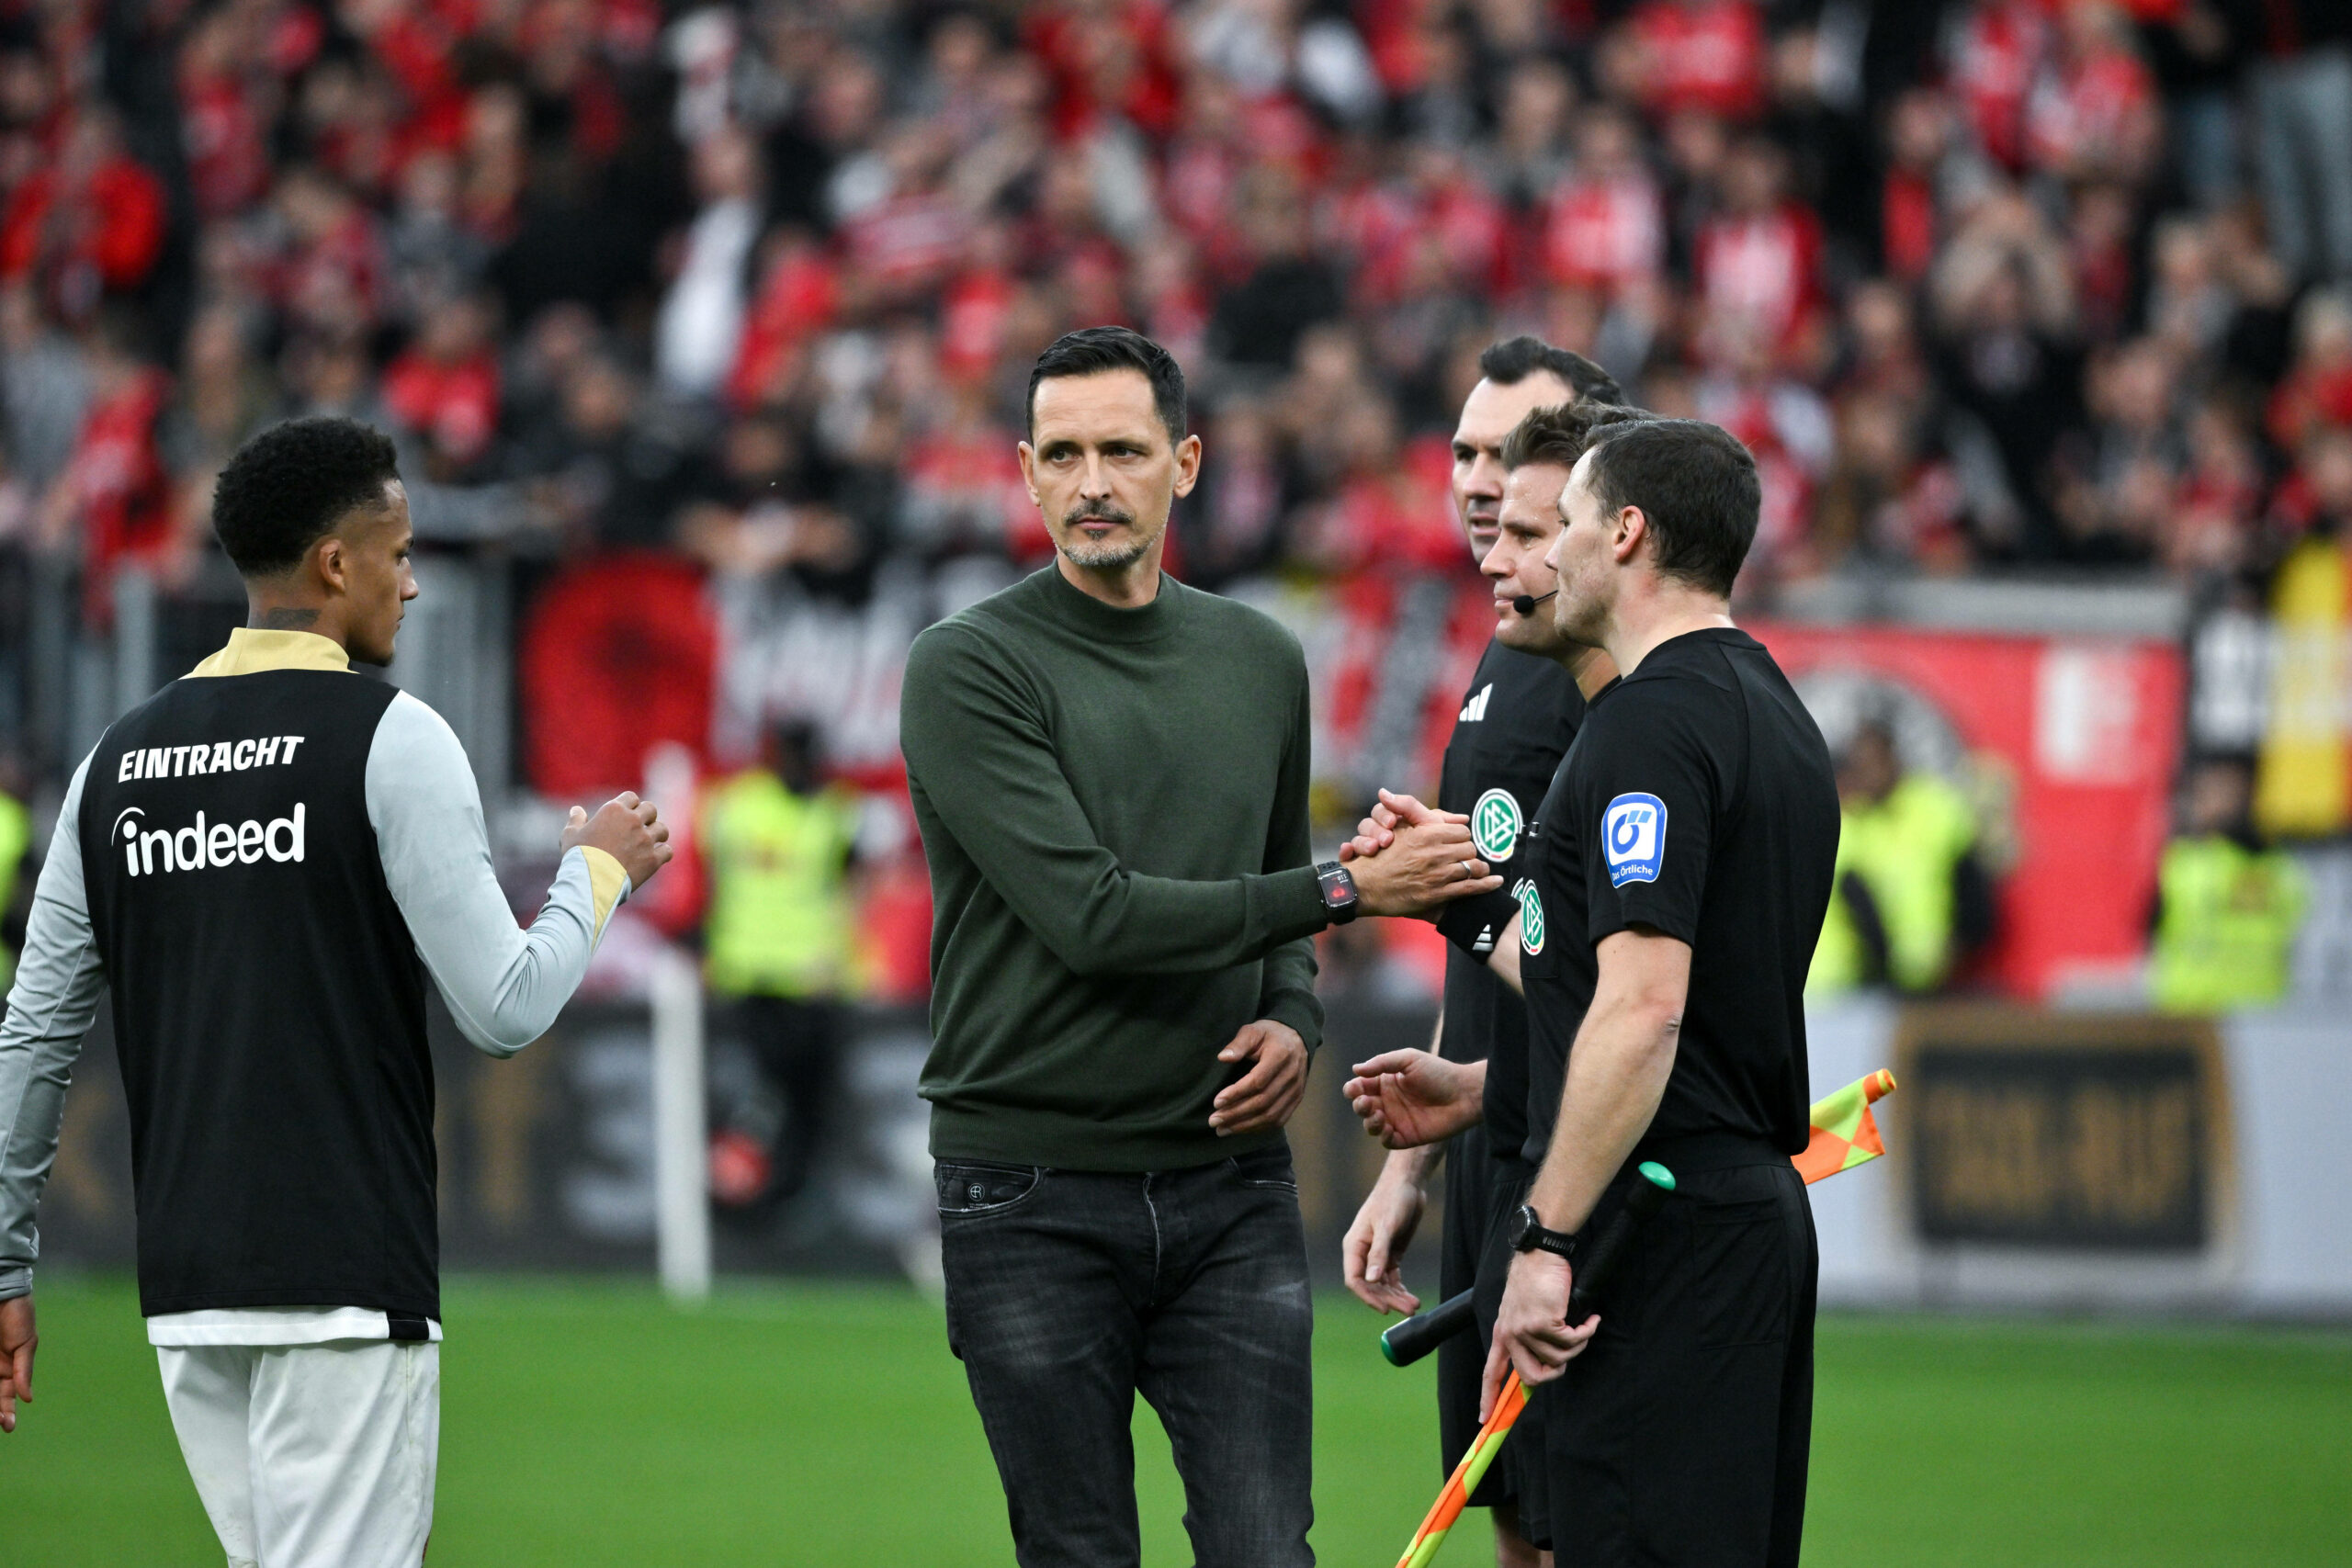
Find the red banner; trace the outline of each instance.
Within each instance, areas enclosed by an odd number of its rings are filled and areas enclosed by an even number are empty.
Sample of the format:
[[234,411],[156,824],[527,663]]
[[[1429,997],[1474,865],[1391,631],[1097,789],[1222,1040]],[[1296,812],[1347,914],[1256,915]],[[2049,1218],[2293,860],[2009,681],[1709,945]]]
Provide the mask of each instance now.
[[2180,749],[2186,667],[2170,642],[1942,633],[1895,627],[1823,628],[1766,624],[1748,626],[1805,694],[1834,749],[1842,743],[1840,718],[1864,706],[1883,716],[1890,706],[1900,712],[1906,765],[1922,766],[1919,751],[1943,751],[1930,761],[1971,789],[1987,820],[1986,857],[1998,880],[2000,921],[1993,947],[1975,973],[2013,994],[2038,1000],[2066,986],[2121,982],[2143,953],[2157,863],[2168,829],[2169,795]]

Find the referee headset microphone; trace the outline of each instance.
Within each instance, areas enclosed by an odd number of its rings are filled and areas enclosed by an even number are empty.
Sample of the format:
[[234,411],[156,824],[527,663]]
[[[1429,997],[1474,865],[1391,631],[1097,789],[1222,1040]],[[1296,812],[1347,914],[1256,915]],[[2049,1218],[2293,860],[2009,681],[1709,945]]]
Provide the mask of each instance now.
[[1541,596],[1518,595],[1512,602],[1512,607],[1517,614],[1522,616],[1531,615],[1538,605],[1555,596],[1560,590],[1555,589]]

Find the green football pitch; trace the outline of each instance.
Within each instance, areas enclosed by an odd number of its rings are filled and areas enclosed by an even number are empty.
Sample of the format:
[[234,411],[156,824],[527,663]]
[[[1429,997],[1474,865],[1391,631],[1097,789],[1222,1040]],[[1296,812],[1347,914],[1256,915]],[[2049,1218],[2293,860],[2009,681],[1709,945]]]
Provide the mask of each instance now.
[[[1001,1565],[1012,1561],[1003,1512],[981,1436],[933,1308],[910,1292],[869,1286],[731,1284],[697,1312],[672,1312],[648,1288],[603,1282],[470,1280],[448,1292],[442,1462],[433,1566],[567,1564]],[[2352,1334],[2251,1329],[2137,1329],[2011,1322],[1838,1317],[1824,1320],[1807,1562],[1830,1568],[2301,1565],[2352,1563]],[[42,1283],[38,1401],[0,1447],[0,1562],[142,1568],[220,1562],[171,1438],[154,1371],[126,1283],[59,1277]],[[1437,1489],[1428,1365],[1398,1373],[1377,1359],[1373,1315],[1345,1298],[1325,1298],[1318,1321],[1315,1543],[1325,1564],[1385,1568]],[[1136,1421],[1147,1563],[1184,1564],[1181,1491],[1148,1412]],[[1488,1562],[1474,1513],[1440,1556],[1442,1564]]]

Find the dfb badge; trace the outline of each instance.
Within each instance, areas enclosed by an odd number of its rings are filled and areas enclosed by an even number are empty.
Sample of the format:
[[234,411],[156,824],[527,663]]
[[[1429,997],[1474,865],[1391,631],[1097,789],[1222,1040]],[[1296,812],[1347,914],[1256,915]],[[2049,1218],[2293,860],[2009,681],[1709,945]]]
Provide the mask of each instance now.
[[1477,798],[1470,814],[1470,825],[1474,841],[1483,858],[1492,864],[1511,858],[1523,826],[1521,811],[1511,793],[1500,787],[1490,789]]
[[1667,826],[1667,808],[1658,797],[1643,792],[1617,795],[1605,808],[1601,829],[1603,853],[1613,888],[1634,882],[1656,882],[1661,871]]
[[1535,882],[1531,878],[1522,878],[1512,890],[1521,911],[1521,940],[1523,952],[1529,955],[1540,954],[1544,948],[1546,933],[1544,911]]

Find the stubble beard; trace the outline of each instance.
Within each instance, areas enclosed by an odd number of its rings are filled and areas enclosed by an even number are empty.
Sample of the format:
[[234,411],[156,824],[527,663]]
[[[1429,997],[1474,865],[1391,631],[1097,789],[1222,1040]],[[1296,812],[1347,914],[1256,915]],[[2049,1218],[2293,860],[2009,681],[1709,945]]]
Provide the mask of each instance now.
[[1603,646],[1601,637],[1607,620],[1607,607],[1590,593],[1578,593],[1564,573],[1558,596],[1554,601],[1553,626],[1558,638],[1574,647],[1599,648]]
[[1059,551],[1074,566],[1095,570],[1114,570],[1132,566],[1144,558],[1159,536],[1159,531],[1131,534],[1125,541],[1105,540],[1098,543],[1088,541],[1078,531],[1080,524],[1089,521],[1107,521],[1122,524],[1133,530],[1136,519],[1123,511],[1085,511],[1065,518]]

